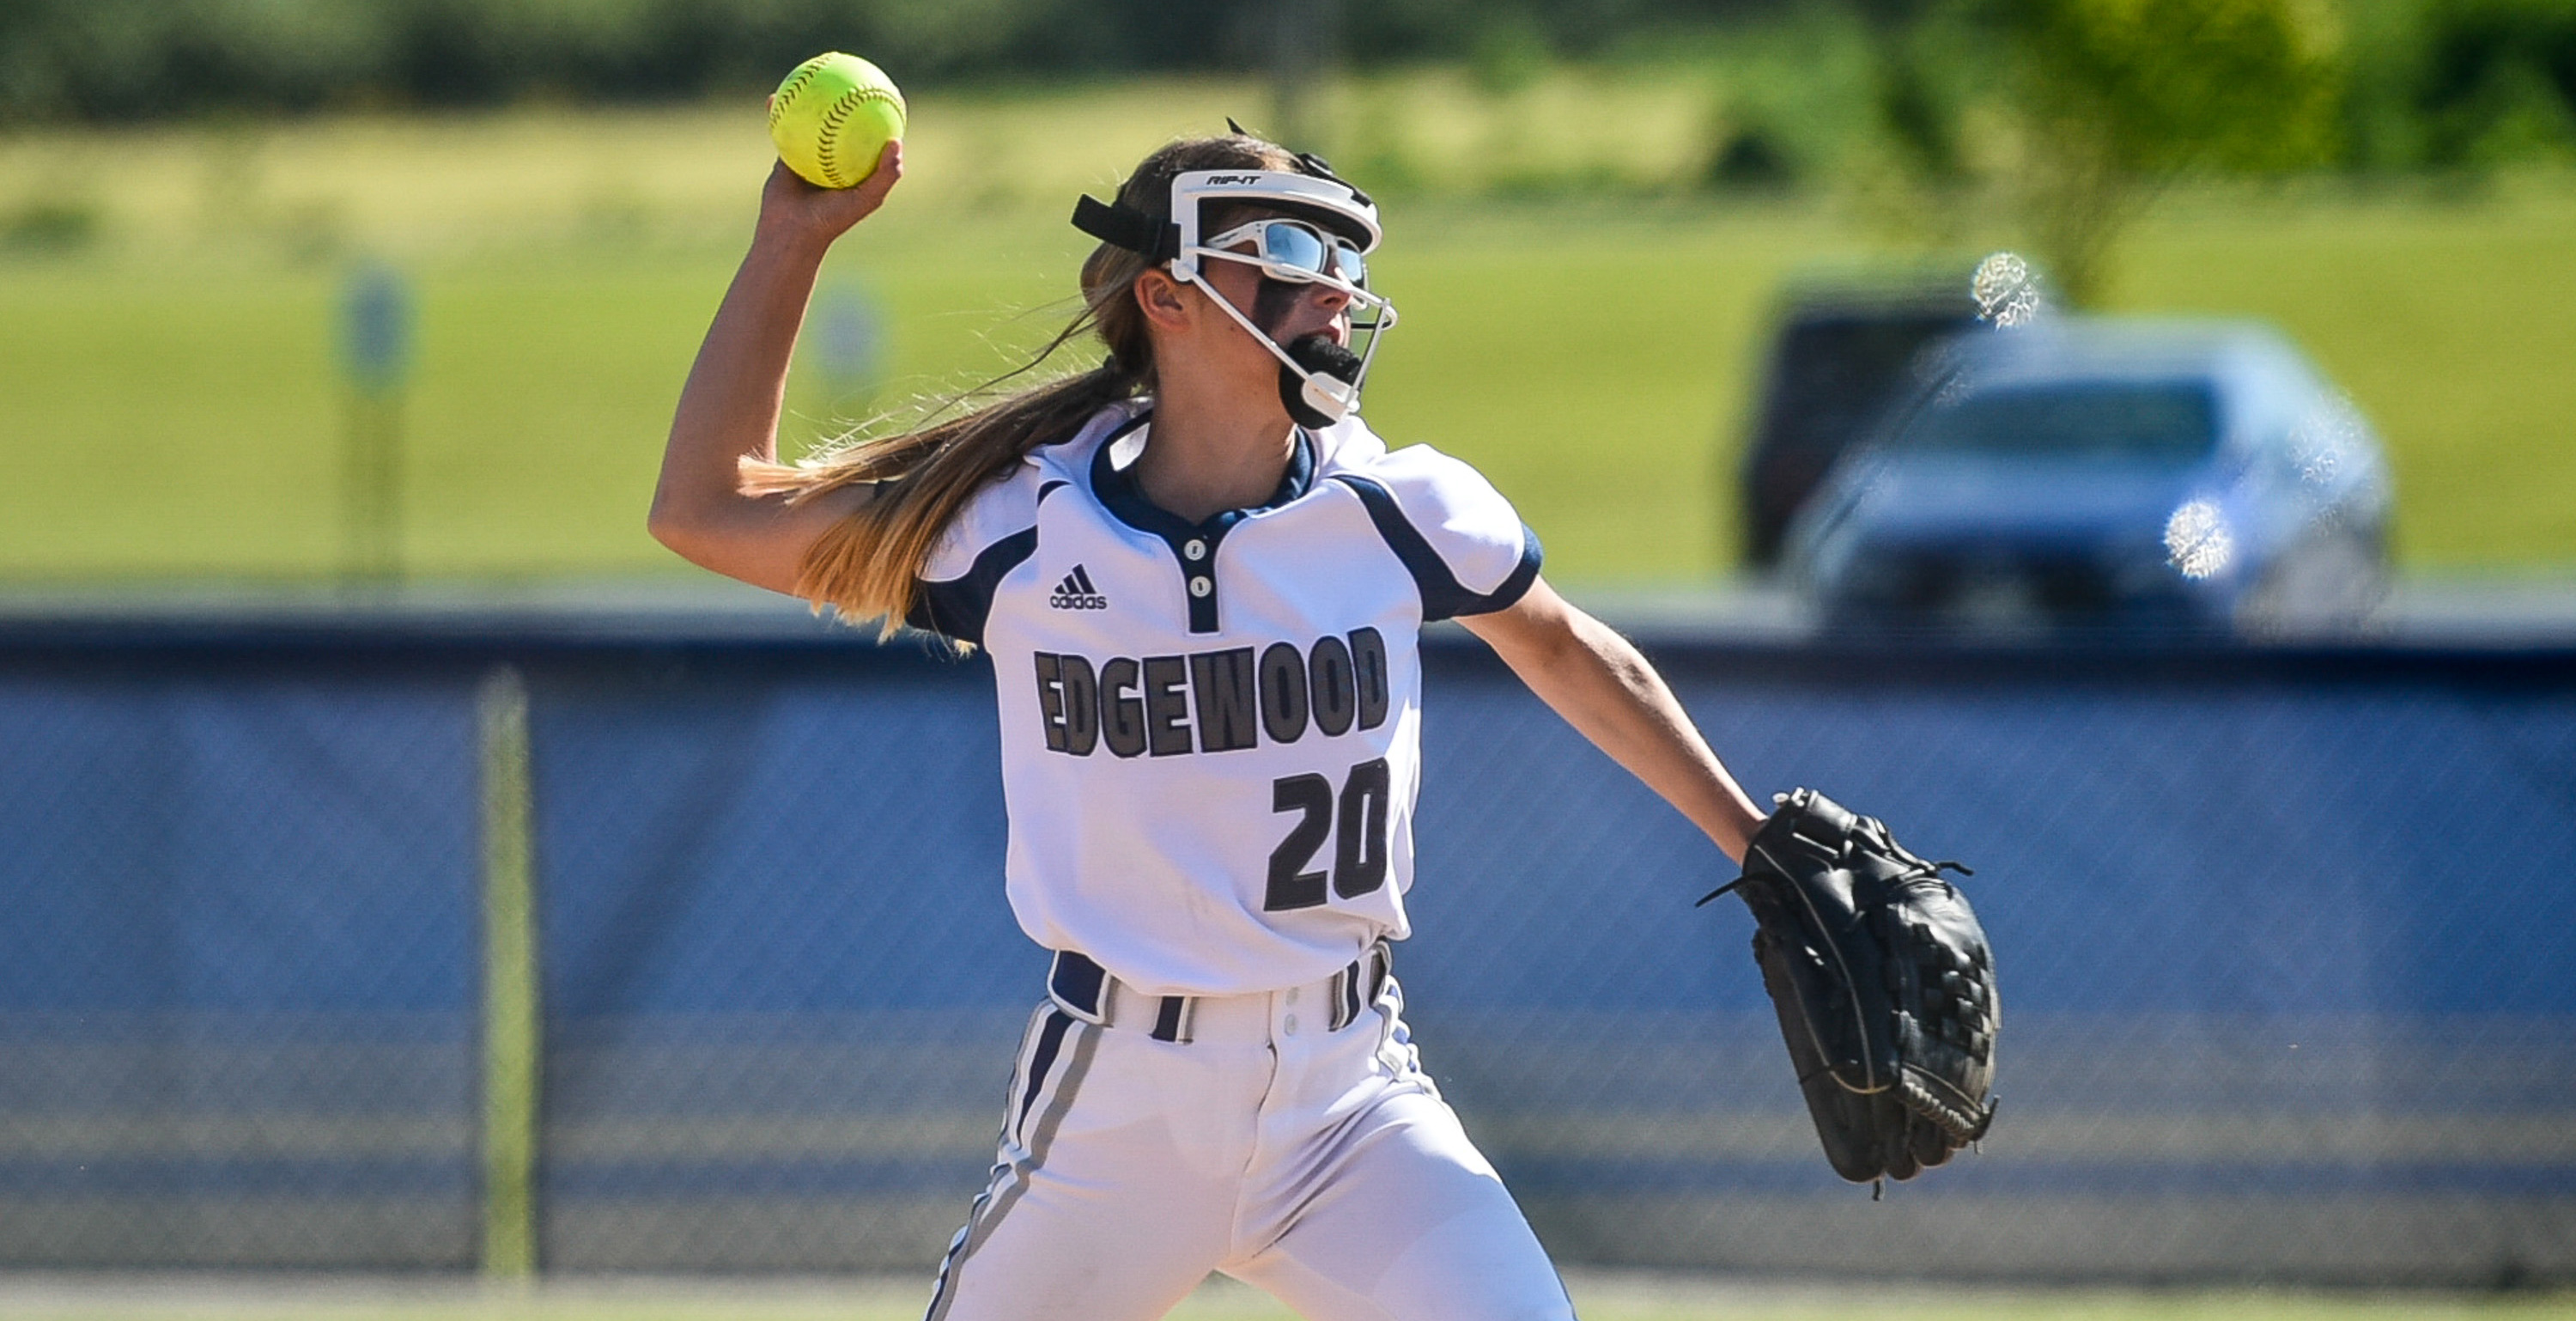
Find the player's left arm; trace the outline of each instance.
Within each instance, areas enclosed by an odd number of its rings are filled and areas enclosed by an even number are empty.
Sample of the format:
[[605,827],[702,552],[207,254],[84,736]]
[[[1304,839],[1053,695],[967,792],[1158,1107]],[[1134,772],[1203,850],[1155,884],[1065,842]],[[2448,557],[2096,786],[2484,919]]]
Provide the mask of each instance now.
[[1490,613],[1460,616],[1457,621],[1491,646],[1517,676],[1573,727],[1683,813],[1733,859],[1740,861],[1747,842],[1765,818],[1705,742],[1667,685],[1634,646],[1609,627],[1566,601],[1540,578],[1512,606]]

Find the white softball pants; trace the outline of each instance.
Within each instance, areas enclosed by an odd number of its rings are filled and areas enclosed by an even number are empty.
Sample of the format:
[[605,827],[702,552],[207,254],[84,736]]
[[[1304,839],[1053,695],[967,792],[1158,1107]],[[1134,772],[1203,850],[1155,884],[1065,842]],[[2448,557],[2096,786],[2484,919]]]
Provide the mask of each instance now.
[[1401,1019],[1401,993],[1390,979],[1372,1007],[1333,1032],[1327,983],[1271,993],[1195,1000],[1189,1042],[1153,1039],[1155,1001],[1112,986],[1106,1026],[1080,1021],[1050,1001],[1036,1012],[1021,1046],[994,1175],[943,1262],[926,1321],[1151,1321],[1175,1307],[1213,1270],[1262,1288],[1311,1321],[1572,1321],[1564,1287],[1512,1198],[1425,1075]]

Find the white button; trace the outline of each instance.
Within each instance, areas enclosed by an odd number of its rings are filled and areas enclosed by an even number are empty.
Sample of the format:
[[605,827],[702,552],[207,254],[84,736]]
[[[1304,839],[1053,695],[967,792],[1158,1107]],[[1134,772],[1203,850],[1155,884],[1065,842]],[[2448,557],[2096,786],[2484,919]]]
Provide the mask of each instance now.
[[1291,1014],[1285,1017],[1282,1024],[1283,1035],[1294,1037],[1298,1031],[1298,1022],[1295,1015]]
[[1186,559],[1194,562],[1205,558],[1207,551],[1206,543],[1202,540],[1192,539],[1183,546],[1183,553]]
[[1298,1002],[1299,988],[1293,986],[1286,989],[1283,996],[1284,1003],[1292,1006]]
[[1212,591],[1212,582],[1208,577],[1200,576],[1189,579],[1189,590],[1192,596],[1203,598],[1208,596]]

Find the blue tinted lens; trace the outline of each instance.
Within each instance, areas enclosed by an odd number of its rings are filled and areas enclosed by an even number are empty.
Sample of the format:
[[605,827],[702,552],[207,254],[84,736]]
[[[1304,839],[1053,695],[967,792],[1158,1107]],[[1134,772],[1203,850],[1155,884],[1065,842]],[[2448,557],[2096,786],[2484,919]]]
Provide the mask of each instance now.
[[1356,247],[1337,241],[1333,246],[1335,269],[1340,279],[1356,288],[1367,288],[1366,263]]
[[1286,270],[1334,277],[1356,288],[1366,288],[1366,263],[1355,246],[1337,237],[1329,240],[1309,225],[1293,221],[1274,221],[1262,226],[1259,239],[1260,258],[1266,264]]
[[1320,274],[1325,271],[1326,248],[1322,239],[1310,229],[1293,223],[1279,222],[1266,225],[1262,232],[1261,250],[1264,261],[1298,270]]

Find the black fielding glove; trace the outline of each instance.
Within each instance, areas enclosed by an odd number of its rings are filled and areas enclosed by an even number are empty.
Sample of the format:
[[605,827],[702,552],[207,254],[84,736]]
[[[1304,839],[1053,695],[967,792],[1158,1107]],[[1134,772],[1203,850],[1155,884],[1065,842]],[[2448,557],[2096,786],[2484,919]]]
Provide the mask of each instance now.
[[1785,795],[1749,844],[1742,877],[1699,901],[1734,890],[1759,924],[1751,944],[1828,1161],[1842,1178],[1858,1183],[1909,1179],[1985,1136],[1996,1111],[1990,1088],[2000,1015],[1991,949],[1966,896],[1938,874],[1959,864],[1926,862],[1898,845],[1881,821],[1853,813],[1803,787]]

